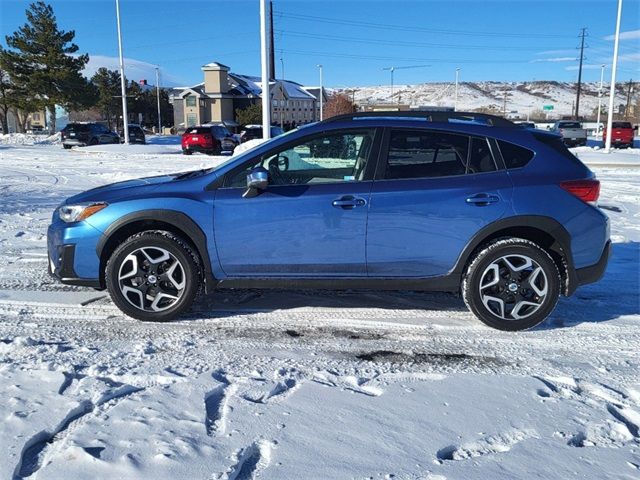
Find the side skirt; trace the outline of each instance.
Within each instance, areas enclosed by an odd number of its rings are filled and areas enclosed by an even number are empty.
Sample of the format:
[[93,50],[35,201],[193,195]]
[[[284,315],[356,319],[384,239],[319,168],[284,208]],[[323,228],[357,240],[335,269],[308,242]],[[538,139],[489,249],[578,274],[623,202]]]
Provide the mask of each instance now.
[[461,279],[459,275],[452,274],[444,276],[424,278],[281,278],[230,278],[222,280],[217,283],[216,288],[231,289],[251,288],[260,289],[327,289],[334,290],[357,289],[382,290],[394,291],[403,290],[446,292],[459,292]]

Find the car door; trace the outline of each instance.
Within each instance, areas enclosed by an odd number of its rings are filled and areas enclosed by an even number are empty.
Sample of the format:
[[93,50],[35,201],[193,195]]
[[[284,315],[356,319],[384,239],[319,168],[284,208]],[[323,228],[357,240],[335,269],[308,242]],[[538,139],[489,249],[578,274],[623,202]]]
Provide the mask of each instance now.
[[[365,246],[367,211],[375,165],[370,162],[370,157],[376,152],[376,129],[356,129],[305,137],[246,162],[225,175],[222,186],[216,190],[214,209],[214,236],[221,267],[228,277],[290,277],[324,276],[357,277],[366,275]],[[269,170],[269,186],[253,198],[244,198],[247,174],[257,166]]]
[[391,129],[386,132],[382,155],[371,194],[367,233],[367,270],[370,277],[426,277],[444,275],[452,269],[465,246],[480,229],[503,216],[511,199],[512,185],[506,172],[498,168],[493,156],[490,143],[485,137],[475,137],[432,130]]

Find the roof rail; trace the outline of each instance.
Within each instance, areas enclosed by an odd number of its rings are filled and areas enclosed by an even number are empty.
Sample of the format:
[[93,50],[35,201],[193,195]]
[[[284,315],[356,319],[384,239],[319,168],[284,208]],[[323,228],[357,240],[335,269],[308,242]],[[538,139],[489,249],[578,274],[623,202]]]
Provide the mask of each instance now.
[[347,120],[351,120],[371,118],[390,118],[394,117],[399,118],[415,118],[422,119],[433,122],[449,122],[453,123],[462,122],[474,122],[496,127],[517,128],[516,124],[505,118],[493,115],[475,112],[432,111],[378,111],[374,112],[357,112],[350,114],[345,114],[332,117],[322,121],[322,123],[329,123]]

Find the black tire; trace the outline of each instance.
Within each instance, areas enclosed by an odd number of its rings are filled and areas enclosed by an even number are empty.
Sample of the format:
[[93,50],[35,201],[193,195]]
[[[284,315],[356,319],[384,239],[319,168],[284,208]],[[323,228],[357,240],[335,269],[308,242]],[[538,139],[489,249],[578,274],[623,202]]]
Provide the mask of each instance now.
[[73,147],[70,145],[63,145],[63,148],[66,149],[70,149]]
[[[105,283],[113,301],[125,314],[138,320],[163,322],[174,319],[189,309],[200,290],[201,280],[201,266],[199,258],[188,242],[172,233],[164,231],[144,231],[130,237],[117,247],[108,260],[105,270]],[[178,271],[180,284],[184,283],[182,289],[175,287],[175,279],[167,277],[167,271],[174,261],[178,261],[178,266],[170,275]],[[144,258],[153,253],[160,253],[164,251],[171,257],[162,262],[162,254],[152,259],[160,263],[148,263],[145,271]],[[123,280],[122,269],[130,268],[139,272]],[[139,256],[143,248],[142,262],[133,264],[130,255]],[[165,297],[170,294],[177,299],[162,299],[158,302],[154,301],[158,296]],[[157,276],[156,282],[144,281]],[[131,290],[140,290],[140,294]],[[140,304],[134,306],[133,301]],[[122,289],[128,289],[126,293]]]
[[99,140],[95,137],[91,138],[88,144],[88,145],[93,146],[93,145],[97,145],[99,144]]
[[187,149],[183,149],[182,151],[184,155],[191,155],[192,153],[191,151]]
[[[476,254],[469,265],[463,278],[461,289],[465,303],[472,313],[488,326],[505,331],[517,331],[531,328],[543,322],[555,308],[560,294],[561,278],[557,265],[546,251],[531,241],[519,238],[502,238],[489,243]],[[508,265],[515,266],[517,271],[511,269]],[[514,259],[522,263],[516,266]],[[531,264],[526,268],[528,258]],[[533,280],[533,287],[528,280]]]

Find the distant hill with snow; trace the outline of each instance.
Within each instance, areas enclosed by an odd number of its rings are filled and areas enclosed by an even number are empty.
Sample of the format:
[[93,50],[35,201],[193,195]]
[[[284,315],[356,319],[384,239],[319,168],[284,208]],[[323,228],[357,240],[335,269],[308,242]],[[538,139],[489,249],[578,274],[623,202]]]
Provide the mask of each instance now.
[[[461,82],[459,86],[458,103],[458,110],[472,110],[484,108],[502,112],[505,92],[507,96],[506,110],[513,116],[519,115],[525,117],[529,109],[533,113],[542,110],[544,105],[553,105],[553,111],[549,112],[549,119],[565,115],[571,115],[576,97],[577,84],[568,82],[548,81],[520,82],[486,82]],[[335,89],[354,97],[356,103],[360,105],[388,103],[408,104],[412,106],[454,106],[455,87],[454,83],[425,83],[410,85],[395,85],[392,92],[390,85]],[[583,83],[580,104],[580,115],[590,116],[598,104],[598,83]],[[619,84],[616,91],[615,110],[626,103],[626,84]],[[606,85],[602,104],[607,108],[609,91]],[[633,90],[638,91],[637,85]],[[631,102],[635,103],[636,97]]]

